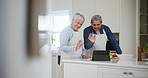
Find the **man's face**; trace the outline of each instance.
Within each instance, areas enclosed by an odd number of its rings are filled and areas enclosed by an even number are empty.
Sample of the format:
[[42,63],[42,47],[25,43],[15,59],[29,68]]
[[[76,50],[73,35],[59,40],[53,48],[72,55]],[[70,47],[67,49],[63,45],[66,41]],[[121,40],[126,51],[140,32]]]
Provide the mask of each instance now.
[[95,19],[92,23],[93,31],[94,29],[97,33],[100,29],[102,24],[101,23],[98,19],[97,22]]
[[81,19],[73,19],[72,23],[72,27],[74,31],[78,31],[79,27],[80,29],[83,23],[83,20]]

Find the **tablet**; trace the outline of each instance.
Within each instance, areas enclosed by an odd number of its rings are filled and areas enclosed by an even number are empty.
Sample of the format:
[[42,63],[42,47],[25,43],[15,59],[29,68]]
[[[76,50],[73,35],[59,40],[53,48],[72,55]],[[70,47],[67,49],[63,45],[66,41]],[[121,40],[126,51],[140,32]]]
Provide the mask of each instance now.
[[110,54],[109,56],[110,52],[109,50],[94,50],[93,53],[92,57],[92,61],[110,61]]

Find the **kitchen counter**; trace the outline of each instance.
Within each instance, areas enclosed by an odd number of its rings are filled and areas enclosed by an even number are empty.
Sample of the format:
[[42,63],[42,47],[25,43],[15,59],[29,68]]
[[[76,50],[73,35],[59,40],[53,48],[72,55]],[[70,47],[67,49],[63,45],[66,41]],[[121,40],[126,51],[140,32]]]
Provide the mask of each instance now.
[[132,67],[145,68],[143,69],[147,68],[148,70],[148,62],[142,61],[136,61],[136,58],[128,59],[122,59],[116,60],[118,59],[113,59],[110,61],[92,61],[89,59],[78,59],[72,58],[70,59],[66,59],[62,61],[65,63],[74,63],[85,64],[100,65],[106,65],[107,67],[107,65],[111,66],[115,66],[128,67]]
[[[122,54],[120,57],[119,55],[119,59],[113,59],[110,61],[91,61],[91,59],[79,59],[77,58],[65,59],[62,61],[64,64],[64,78],[72,78],[70,77],[75,78],[114,78],[112,77],[118,78],[122,78],[124,76],[132,76],[133,78],[137,77],[137,78],[141,77],[148,78],[148,62],[141,61],[137,61],[136,58],[128,57],[129,56],[124,56],[123,58]],[[129,77],[124,77],[127,78]]]

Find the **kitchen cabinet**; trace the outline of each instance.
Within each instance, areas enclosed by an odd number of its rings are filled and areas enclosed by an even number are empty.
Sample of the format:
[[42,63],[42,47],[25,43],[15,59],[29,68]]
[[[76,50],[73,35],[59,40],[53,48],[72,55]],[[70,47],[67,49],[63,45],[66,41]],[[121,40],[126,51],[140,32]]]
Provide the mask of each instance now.
[[103,68],[98,68],[98,75],[99,77],[97,78],[148,78],[148,73],[147,75],[148,72],[143,70],[135,70],[136,68],[131,69],[125,68],[117,68],[105,67]]
[[57,51],[52,51],[52,78],[58,78],[59,70],[58,59],[58,55]]
[[104,66],[96,65],[82,64],[66,63],[64,65],[64,78],[148,78],[148,71],[143,69],[134,68],[122,67],[118,66],[120,67],[116,66],[117,67],[110,66],[106,66],[108,67]]
[[88,65],[84,64],[80,64],[68,63],[64,63],[64,78],[97,78],[97,66],[96,65],[92,65],[86,64]]
[[146,62],[141,62],[136,60],[136,58],[130,58],[126,56],[127,57],[122,56],[121,58],[120,56],[120,60],[117,60],[115,59],[111,61],[94,61],[82,59],[67,59],[63,60],[64,66],[64,78],[148,78],[148,63]]
[[148,0],[140,0],[140,12],[139,10],[140,14],[140,28],[139,26],[140,30],[139,29],[140,36],[140,46],[142,46],[142,48],[147,41],[148,39]]
[[126,78],[126,76],[127,72],[124,72],[124,71],[120,69],[116,69],[106,68],[98,68],[98,72],[99,70],[98,75],[99,77],[97,78]]

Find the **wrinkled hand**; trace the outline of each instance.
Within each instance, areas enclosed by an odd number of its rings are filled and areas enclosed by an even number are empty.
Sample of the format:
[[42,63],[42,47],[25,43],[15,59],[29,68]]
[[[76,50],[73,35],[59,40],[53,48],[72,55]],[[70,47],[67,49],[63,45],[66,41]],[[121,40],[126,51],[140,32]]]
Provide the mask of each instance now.
[[76,46],[76,51],[80,49],[82,46],[82,40],[79,40]]
[[96,39],[96,35],[94,34],[89,34],[89,35],[88,39],[93,43],[94,43]]

